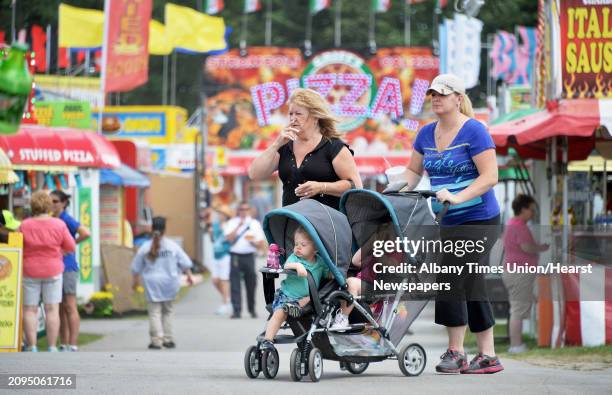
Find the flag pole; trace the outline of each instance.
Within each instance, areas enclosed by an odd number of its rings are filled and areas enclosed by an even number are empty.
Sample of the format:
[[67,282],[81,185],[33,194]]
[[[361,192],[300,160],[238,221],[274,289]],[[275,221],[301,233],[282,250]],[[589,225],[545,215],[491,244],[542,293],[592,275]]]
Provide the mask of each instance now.
[[304,54],[307,58],[308,57],[312,55],[312,44],[311,40],[312,36],[312,12],[309,7],[307,12],[306,25],[305,31]]
[[267,46],[271,46],[272,26],[271,14],[272,12],[272,0],[266,0],[266,11],[265,32],[265,45]]
[[102,135],[102,115],[106,100],[106,95],[105,91],[106,87],[106,80],[109,42],[108,41],[109,23],[111,7],[111,0],[105,0],[104,5],[104,15],[102,55],[102,60],[100,80],[100,88],[101,100],[98,106],[97,121],[97,132]]
[[342,47],[341,46],[341,22],[342,4],[342,0],[336,0],[335,7],[334,33],[334,44],[336,48]]
[[239,46],[240,50],[240,55],[245,57],[246,53],[247,39],[246,35],[248,22],[248,15],[245,8],[243,11],[242,22],[241,33],[241,37]]
[[371,2],[369,18],[369,50],[371,54],[377,53],[376,52],[375,29],[375,12],[376,0],[372,0]]
[[404,3],[404,45],[408,47],[411,45],[411,2],[407,0],[405,0]]

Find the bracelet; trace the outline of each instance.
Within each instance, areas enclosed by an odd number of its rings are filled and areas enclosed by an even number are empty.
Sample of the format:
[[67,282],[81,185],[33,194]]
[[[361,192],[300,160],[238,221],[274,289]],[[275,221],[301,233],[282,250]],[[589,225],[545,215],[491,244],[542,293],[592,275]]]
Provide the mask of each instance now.
[[324,196],[327,192],[327,183],[323,182],[322,185],[323,183],[323,190],[320,194],[320,197],[324,197]]

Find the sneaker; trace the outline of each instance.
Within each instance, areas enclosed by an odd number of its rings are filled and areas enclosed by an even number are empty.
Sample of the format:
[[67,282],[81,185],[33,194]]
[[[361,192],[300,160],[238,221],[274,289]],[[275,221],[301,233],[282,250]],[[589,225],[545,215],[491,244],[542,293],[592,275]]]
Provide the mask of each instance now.
[[54,346],[49,346],[48,348],[48,352],[58,352],[58,348]]
[[263,351],[270,350],[270,351],[275,349],[275,347],[272,341],[265,339],[260,343],[259,348]]
[[440,363],[435,367],[435,370],[440,373],[463,373],[464,370],[468,368],[467,359],[467,355],[454,350],[448,349],[441,357]]
[[225,315],[227,313],[226,306],[227,305],[221,305],[215,310],[214,314],[217,315]]
[[258,318],[258,316],[256,312],[250,312],[251,318],[256,319]]
[[289,316],[293,318],[297,318],[301,316],[302,314],[302,310],[298,303],[287,303],[282,306],[283,311]]
[[169,342],[165,342],[161,345],[163,345],[163,347],[168,348],[175,348],[176,346],[174,342],[172,341],[167,341]]
[[156,345],[158,344],[151,343],[150,345],[149,343],[148,349],[155,350],[161,350],[162,348],[162,346],[160,345]]
[[68,347],[69,346],[65,344],[61,344],[58,348],[58,351],[61,352],[65,352],[69,351]]
[[504,368],[500,361],[498,357],[494,356],[488,356],[481,353],[474,357],[470,363],[468,368],[460,372],[466,374],[490,374],[498,372],[504,370]]
[[524,343],[517,346],[513,346],[509,347],[507,352],[510,353],[522,353],[528,351],[528,348]]
[[24,352],[38,352],[38,350],[37,346],[31,346],[29,347],[25,347],[21,350]]
[[237,314],[235,313],[231,315],[230,318],[233,319],[239,319],[241,318],[240,314]]
[[332,321],[331,329],[348,329],[350,326],[349,320],[347,315],[344,314],[340,311],[338,311],[335,316],[333,323]]
[[67,349],[67,351],[72,352],[78,352],[78,350],[79,350],[77,345],[69,345]]

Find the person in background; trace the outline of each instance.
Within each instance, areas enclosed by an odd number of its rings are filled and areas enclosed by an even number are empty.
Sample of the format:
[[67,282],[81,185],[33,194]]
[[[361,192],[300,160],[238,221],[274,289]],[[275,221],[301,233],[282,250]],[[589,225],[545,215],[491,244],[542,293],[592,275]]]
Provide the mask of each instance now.
[[62,287],[64,267],[63,255],[67,253],[74,253],[76,244],[65,223],[59,219],[49,215],[53,205],[51,197],[44,190],[32,193],[31,202],[32,217],[23,221],[19,229],[23,235],[24,246],[23,251],[23,304],[24,316],[23,320],[26,337],[26,351],[37,351],[37,323],[38,309],[41,293],[45,311],[45,319],[48,347],[48,351],[54,352],[58,351],[56,344],[60,326],[59,305],[62,300]]
[[240,203],[238,210],[238,215],[228,221],[224,228],[225,239],[231,243],[230,252],[231,258],[230,279],[231,301],[233,308],[233,313],[231,318],[236,319],[241,317],[242,302],[241,283],[241,278],[243,275],[246,288],[248,309],[252,318],[256,318],[257,314],[255,308],[255,291],[257,278],[255,270],[255,255],[258,249],[263,247],[265,243],[265,238],[260,222],[250,216],[251,208],[248,202],[244,201]]
[[172,327],[173,302],[178,294],[182,273],[186,272],[188,284],[193,286],[193,279],[191,271],[192,261],[178,244],[164,236],[167,220],[163,217],[155,217],[152,222],[153,238],[142,245],[133,259],[131,266],[133,277],[133,288],[136,292],[143,281],[149,317],[150,340],[149,349],[159,350],[163,347],[172,348],[176,347],[173,336]]
[[507,289],[510,306],[510,315],[509,332],[511,344],[508,353],[518,353],[527,351],[527,347],[522,341],[522,324],[524,319],[528,319],[534,299],[534,289],[536,274],[528,274],[508,273],[510,265],[525,266],[538,266],[538,254],[545,251],[549,248],[549,244],[540,244],[536,242],[526,223],[535,216],[536,208],[536,203],[533,197],[521,193],[512,201],[512,208],[515,216],[508,221],[503,236],[505,259],[505,270],[502,275],[502,279]]
[[[232,310],[232,306],[230,302],[230,263],[231,259],[229,251],[216,255],[213,252],[213,261],[211,269],[211,276],[213,284],[221,296],[222,300],[222,304],[215,310],[215,314],[222,315],[230,314]],[[210,219],[210,226],[211,238],[214,246],[222,245],[225,240],[223,228],[229,219],[233,216],[231,210],[226,206],[213,207]]]
[[[60,306],[60,343],[59,351],[78,351],[78,338],[80,322],[80,318],[77,305],[77,287],[79,280],[79,266],[74,253],[64,254],[63,293],[62,302]],[[70,195],[60,190],[56,190],[50,193],[53,205],[53,216],[62,220],[66,225],[77,245],[83,241],[90,238],[90,234],[89,230],[78,222],[67,212],[67,208],[70,202]]]
[[259,183],[255,183],[253,191],[253,195],[249,203],[257,211],[255,216],[261,224],[263,224],[264,218],[267,213],[272,209],[272,204],[269,198],[266,194],[264,190]]

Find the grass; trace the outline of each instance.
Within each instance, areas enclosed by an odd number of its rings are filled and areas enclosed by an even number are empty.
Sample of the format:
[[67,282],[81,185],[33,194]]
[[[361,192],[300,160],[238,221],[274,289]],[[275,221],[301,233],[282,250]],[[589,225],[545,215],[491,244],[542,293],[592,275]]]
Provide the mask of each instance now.
[[[514,354],[510,354],[506,352],[510,344],[507,335],[507,327],[505,323],[494,326],[495,344],[498,355],[502,358],[507,358],[519,360],[541,366],[561,368],[577,370],[599,370],[612,368],[612,345],[608,345],[596,347],[565,347],[556,349],[552,349],[547,347],[538,347],[536,339],[529,336],[523,336],[523,342],[528,346],[529,351],[522,353]],[[476,338],[469,330],[466,334],[464,343],[467,351],[474,354],[476,350]]]
[[[101,339],[103,335],[91,333],[80,333],[78,337],[78,345],[81,346],[94,342]],[[45,336],[38,339],[38,347],[39,351],[47,351],[48,347],[47,337]]]

